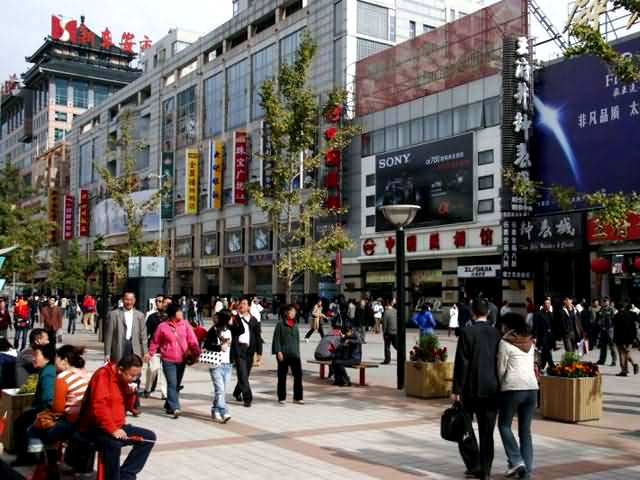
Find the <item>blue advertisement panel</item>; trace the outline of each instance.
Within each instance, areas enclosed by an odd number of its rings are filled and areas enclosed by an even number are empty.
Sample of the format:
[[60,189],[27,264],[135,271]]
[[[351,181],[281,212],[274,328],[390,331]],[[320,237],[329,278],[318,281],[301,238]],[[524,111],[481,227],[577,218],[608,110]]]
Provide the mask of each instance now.
[[[574,186],[578,192],[591,192],[603,189],[611,192],[640,190],[640,170],[637,166],[640,149],[640,83],[626,85],[621,83],[599,58],[591,56],[582,56],[545,67],[537,72],[534,103],[535,111],[534,132],[532,146],[532,178],[541,181],[547,186],[553,185]],[[613,46],[620,52],[631,55],[640,54],[640,37],[635,36]],[[548,199],[543,197],[537,206],[544,210],[555,207]]]

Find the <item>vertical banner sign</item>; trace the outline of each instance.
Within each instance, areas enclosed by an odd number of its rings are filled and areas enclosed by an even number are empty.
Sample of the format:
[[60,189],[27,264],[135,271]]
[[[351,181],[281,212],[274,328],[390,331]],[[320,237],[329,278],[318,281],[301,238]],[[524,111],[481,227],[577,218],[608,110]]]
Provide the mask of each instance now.
[[262,170],[262,185],[267,191],[273,188],[273,181],[272,177],[273,173],[273,163],[271,157],[273,155],[273,151],[271,139],[271,127],[266,121],[262,121],[262,133],[261,152],[262,158],[261,162]]
[[173,187],[174,183],[173,179],[174,171],[174,152],[162,152],[162,167],[161,172],[163,184],[169,181],[171,187],[162,195],[161,204],[161,219],[171,219],[173,216]]
[[210,165],[209,208],[219,209],[222,208],[222,181],[223,159],[223,143],[210,141],[209,144],[210,160]]
[[245,205],[247,204],[247,198],[246,183],[248,179],[248,151],[247,132],[236,131],[234,137],[234,204]]
[[83,188],[80,192],[79,217],[79,236],[89,236],[90,229],[89,226],[89,198],[88,191]]
[[73,224],[74,200],[73,195],[65,194],[64,199],[64,241],[73,239],[73,231],[74,233]]
[[340,285],[341,284],[342,266],[342,254],[339,250],[336,254],[336,262],[335,271],[336,285]]
[[199,151],[195,149],[186,149],[186,178],[185,195],[186,199],[185,210],[186,214],[198,214],[198,173]]
[[54,224],[53,228],[49,231],[49,243],[57,243],[58,222],[59,200],[59,195],[58,191],[54,188],[50,188],[48,194],[48,221]]

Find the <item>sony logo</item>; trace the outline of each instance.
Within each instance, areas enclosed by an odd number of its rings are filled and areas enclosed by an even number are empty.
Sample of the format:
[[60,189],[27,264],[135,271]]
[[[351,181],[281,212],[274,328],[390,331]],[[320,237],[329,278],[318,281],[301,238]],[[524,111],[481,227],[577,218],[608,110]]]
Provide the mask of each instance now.
[[378,161],[378,168],[381,169],[404,165],[408,164],[410,160],[411,153],[404,153],[406,154],[401,154],[384,158],[380,158]]

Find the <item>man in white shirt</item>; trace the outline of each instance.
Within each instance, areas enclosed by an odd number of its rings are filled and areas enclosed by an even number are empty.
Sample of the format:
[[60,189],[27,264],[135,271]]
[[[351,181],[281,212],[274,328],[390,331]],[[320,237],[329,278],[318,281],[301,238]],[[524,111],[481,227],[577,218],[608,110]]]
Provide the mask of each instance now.
[[141,312],[134,308],[136,299],[133,292],[128,291],[124,293],[122,300],[122,307],[111,311],[107,316],[107,320],[104,329],[104,351],[106,360],[116,364],[122,358],[133,353],[141,357],[148,361],[147,334],[144,316]]

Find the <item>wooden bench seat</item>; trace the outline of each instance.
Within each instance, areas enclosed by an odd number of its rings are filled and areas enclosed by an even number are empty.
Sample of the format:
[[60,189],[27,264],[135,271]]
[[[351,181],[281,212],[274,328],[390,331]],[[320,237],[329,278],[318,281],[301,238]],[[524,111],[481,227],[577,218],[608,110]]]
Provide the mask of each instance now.
[[[370,362],[361,362],[360,364],[354,365],[345,365],[345,367],[359,370],[359,386],[366,386],[366,370],[369,368],[378,368],[379,364],[374,363]],[[325,367],[331,365],[332,361],[311,360],[307,360],[307,363],[320,365],[320,378],[325,380],[326,376]]]

